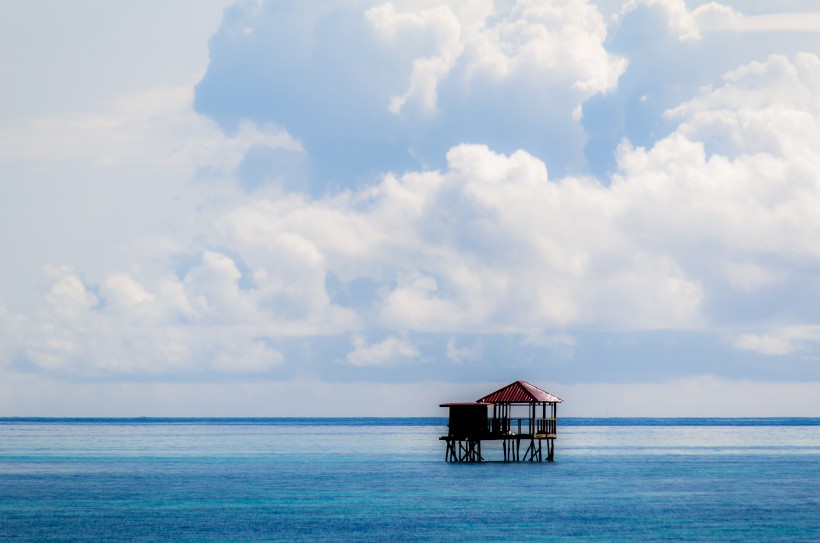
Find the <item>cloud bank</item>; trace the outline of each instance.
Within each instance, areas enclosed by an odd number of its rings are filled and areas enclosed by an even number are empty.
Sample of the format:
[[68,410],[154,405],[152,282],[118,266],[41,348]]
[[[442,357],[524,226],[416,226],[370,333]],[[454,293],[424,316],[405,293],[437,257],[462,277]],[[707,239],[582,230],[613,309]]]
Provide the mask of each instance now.
[[[0,296],[0,368],[8,375],[36,375],[62,382],[409,382],[486,381],[529,376],[581,386],[597,382],[629,384],[695,379],[819,381],[816,263],[820,257],[820,156],[812,143],[820,138],[820,57],[802,49],[809,37],[782,36],[773,18],[772,42],[715,56],[714,45],[733,40],[745,44],[750,31],[740,7],[712,3],[693,8],[675,0],[630,2],[607,18],[597,4],[581,0],[522,2],[412,2],[239,3],[226,10],[221,26],[210,42],[210,63],[198,86],[153,87],[108,100],[97,110],[19,121],[0,129],[0,160],[21,200],[55,211],[31,230],[7,281],[35,271],[36,284],[18,294]],[[7,223],[19,224],[28,207],[8,208]]]

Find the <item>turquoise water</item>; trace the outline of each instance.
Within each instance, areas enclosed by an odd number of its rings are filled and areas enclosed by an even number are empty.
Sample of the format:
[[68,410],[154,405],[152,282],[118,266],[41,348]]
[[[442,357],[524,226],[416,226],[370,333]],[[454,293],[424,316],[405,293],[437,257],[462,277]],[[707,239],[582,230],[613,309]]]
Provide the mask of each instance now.
[[0,540],[5,541],[753,541],[820,541],[820,419],[560,419],[555,463],[527,464],[450,464],[443,461],[445,421],[438,419],[59,419],[0,419]]

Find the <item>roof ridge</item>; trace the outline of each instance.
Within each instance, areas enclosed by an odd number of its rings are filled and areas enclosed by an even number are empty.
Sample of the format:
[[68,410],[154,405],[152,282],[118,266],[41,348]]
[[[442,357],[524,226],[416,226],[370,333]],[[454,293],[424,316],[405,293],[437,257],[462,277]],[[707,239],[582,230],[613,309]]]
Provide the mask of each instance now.
[[521,380],[517,380],[477,400],[477,402],[484,403],[520,403],[543,402],[557,403],[563,400],[542,389],[526,381]]
[[[525,390],[526,392],[533,400],[537,401],[537,399],[533,393],[530,389],[530,387],[535,388],[538,390],[542,390],[537,387],[535,387],[529,383],[528,382],[520,380],[516,382],[519,386]],[[545,392],[547,391],[543,391],[541,392]]]

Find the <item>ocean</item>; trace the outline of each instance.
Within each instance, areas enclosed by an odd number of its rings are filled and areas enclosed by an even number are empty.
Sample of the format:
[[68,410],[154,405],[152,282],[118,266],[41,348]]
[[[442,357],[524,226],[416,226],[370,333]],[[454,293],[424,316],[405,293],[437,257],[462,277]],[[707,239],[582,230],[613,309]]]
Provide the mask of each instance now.
[[[820,541],[820,419],[560,419],[554,462],[457,464],[444,462],[445,419],[0,419],[0,541],[465,541],[620,541]],[[485,446],[486,456],[493,457],[492,447]]]

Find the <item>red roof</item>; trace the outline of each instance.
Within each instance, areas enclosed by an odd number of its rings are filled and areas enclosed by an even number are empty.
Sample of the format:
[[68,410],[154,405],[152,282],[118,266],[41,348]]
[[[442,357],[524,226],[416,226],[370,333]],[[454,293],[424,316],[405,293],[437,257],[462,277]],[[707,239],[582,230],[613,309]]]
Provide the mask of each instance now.
[[531,384],[524,381],[516,381],[492,393],[477,400],[477,402],[490,404],[501,403],[526,403],[541,402],[558,403],[563,401],[561,399]]

